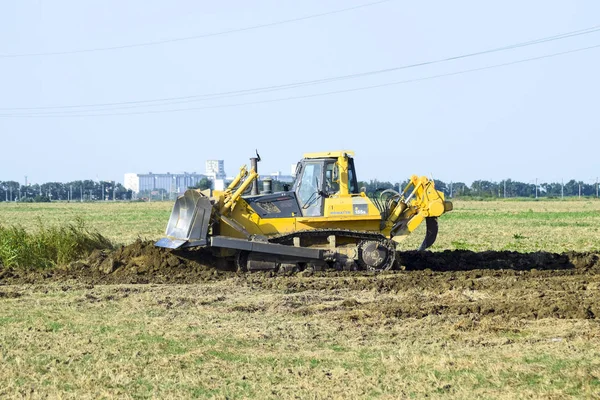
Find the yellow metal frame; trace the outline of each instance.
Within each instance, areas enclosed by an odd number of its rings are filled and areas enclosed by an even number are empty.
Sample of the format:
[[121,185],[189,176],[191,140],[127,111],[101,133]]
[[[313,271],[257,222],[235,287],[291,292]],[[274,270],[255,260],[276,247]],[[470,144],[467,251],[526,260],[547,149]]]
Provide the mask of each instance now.
[[445,201],[443,193],[436,190],[433,181],[425,177],[411,176],[410,181],[396,200],[395,204],[390,211],[387,219],[383,221],[380,212],[374,204],[364,193],[356,194],[349,193],[348,171],[349,157],[355,156],[353,151],[338,151],[311,153],[304,154],[304,159],[337,158],[336,164],[338,169],[339,192],[324,199],[324,216],[306,217],[300,216],[285,218],[261,218],[241,196],[246,189],[259,175],[253,170],[247,171],[245,166],[240,169],[240,173],[224,192],[214,192],[219,213],[238,224],[219,223],[220,236],[243,237],[249,234],[269,236],[279,234],[291,233],[300,230],[325,229],[330,228],[381,233],[388,238],[394,230],[394,239],[398,241],[418,227],[426,217],[436,217],[451,209],[451,203]]

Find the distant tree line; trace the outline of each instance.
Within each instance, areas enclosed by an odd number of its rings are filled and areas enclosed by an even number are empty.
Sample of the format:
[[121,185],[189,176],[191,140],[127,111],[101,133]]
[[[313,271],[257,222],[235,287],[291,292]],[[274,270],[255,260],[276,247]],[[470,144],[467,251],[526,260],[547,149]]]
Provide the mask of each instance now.
[[64,183],[58,182],[50,182],[42,184],[21,185],[18,181],[0,181],[0,201],[42,202],[57,201],[88,201],[111,200],[130,200],[134,197],[132,191],[125,188],[122,184],[111,181],[103,181],[82,180]]
[[[509,179],[498,182],[482,180],[474,181],[470,186],[462,182],[453,182],[449,183],[439,180],[435,180],[435,185],[436,189],[441,191],[448,197],[460,198],[460,197],[483,198],[525,197],[532,198],[540,197],[549,198],[554,198],[578,196],[596,197],[598,194],[598,186],[596,183],[590,184],[582,181],[570,180],[564,183],[524,183]],[[372,193],[378,190],[392,188],[398,191],[403,189],[408,184],[408,180],[396,184],[386,181],[369,180],[371,181],[358,181],[359,187],[364,187],[367,193]]]
[[[57,201],[133,200],[139,198],[158,200],[165,200],[172,199],[173,194],[163,189],[157,189],[151,192],[142,192],[135,195],[121,184],[113,181],[102,181],[82,180],[64,183],[54,182],[39,184],[22,185],[15,181],[0,181],[0,201],[42,202]],[[582,181],[570,180],[565,183],[524,183],[508,179],[498,182],[480,180],[474,181],[470,186],[462,182],[452,182],[448,183],[440,180],[435,180],[436,189],[442,191],[447,197],[460,198],[501,198],[505,197],[554,198],[579,196],[596,197],[599,189],[596,183],[586,183]],[[387,181],[371,180],[358,182],[359,187],[364,189],[369,193],[390,188],[400,191],[408,184],[408,180],[397,183]],[[206,178],[197,184],[194,188],[206,189],[211,187],[212,183],[210,179]],[[273,180],[273,191],[282,191],[287,184]]]
[[196,185],[188,187],[190,188],[188,189],[197,189],[204,190],[213,188],[213,183],[211,179],[206,177],[200,179]]

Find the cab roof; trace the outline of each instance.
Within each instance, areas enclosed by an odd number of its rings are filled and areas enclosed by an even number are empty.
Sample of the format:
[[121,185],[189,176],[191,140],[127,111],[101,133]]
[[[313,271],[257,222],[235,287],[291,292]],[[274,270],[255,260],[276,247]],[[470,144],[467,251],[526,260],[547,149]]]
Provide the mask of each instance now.
[[350,157],[354,157],[354,151],[346,150],[340,150],[338,151],[320,152],[310,153],[306,153],[302,156],[306,159],[329,158],[336,158],[345,156]]

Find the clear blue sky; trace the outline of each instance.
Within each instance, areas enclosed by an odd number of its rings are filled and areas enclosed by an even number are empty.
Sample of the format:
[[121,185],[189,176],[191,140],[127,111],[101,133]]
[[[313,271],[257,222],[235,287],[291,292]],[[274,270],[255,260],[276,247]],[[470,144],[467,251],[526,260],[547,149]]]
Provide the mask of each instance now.
[[[22,0],[0,2],[0,109],[0,180],[44,182],[95,178],[122,181],[124,172],[203,172],[205,159],[224,159],[227,173],[232,174],[258,149],[263,159],[261,172],[284,171],[305,152],[344,149],[355,149],[358,178],[398,181],[416,173],[448,181],[497,180],[509,178],[525,181],[595,180],[600,174],[600,117],[598,98],[600,91],[600,48],[487,70],[360,91],[241,106],[228,105],[329,92],[447,74],[600,44],[600,32],[469,58],[322,84],[265,93],[158,106],[98,111],[100,108],[24,110],[9,109],[128,102],[242,90],[353,74],[457,56],[600,25],[600,1],[461,1],[413,2],[393,0],[348,11],[251,30],[140,47],[57,55],[5,57],[12,54],[51,53],[128,45],[214,33],[303,17],[368,3],[374,0],[187,1],[109,0],[96,1]],[[85,114],[142,112],[205,107],[194,110],[163,113],[101,116],[73,116],[73,109]]]

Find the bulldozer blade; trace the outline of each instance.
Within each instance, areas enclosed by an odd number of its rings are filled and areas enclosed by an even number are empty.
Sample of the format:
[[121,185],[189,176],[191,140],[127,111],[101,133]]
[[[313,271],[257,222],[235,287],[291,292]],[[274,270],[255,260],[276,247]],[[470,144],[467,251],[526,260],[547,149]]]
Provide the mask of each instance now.
[[424,239],[418,250],[423,251],[433,245],[437,237],[438,231],[438,224],[437,217],[425,217],[426,227],[426,234]]
[[199,246],[203,246],[208,244],[207,237],[213,207],[209,198],[205,196],[196,190],[187,190],[181,197],[180,195],[175,203],[165,232],[166,238],[161,239],[155,243],[155,246],[160,247],[175,249],[182,247]]
[[188,241],[184,240],[175,240],[168,238],[162,238],[155,243],[155,246],[158,247],[173,249],[177,249],[183,246]]

